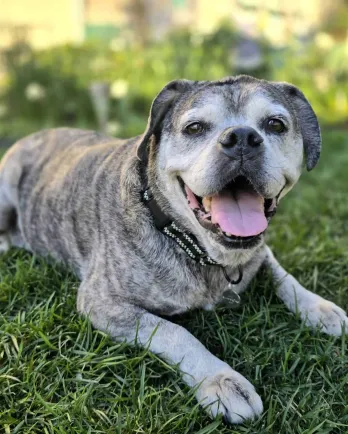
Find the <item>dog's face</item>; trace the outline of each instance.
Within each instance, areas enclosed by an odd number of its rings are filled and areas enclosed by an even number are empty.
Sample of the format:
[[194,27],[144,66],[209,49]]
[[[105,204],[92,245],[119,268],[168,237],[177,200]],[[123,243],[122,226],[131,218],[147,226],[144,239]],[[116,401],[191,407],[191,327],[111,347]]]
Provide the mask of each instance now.
[[149,156],[154,160],[158,188],[166,199],[172,216],[183,226],[195,235],[213,258],[221,263],[229,261],[232,253],[247,256],[262,242],[263,235],[280,198],[284,196],[298,180],[305,158],[309,170],[313,168],[319,158],[320,148],[320,133],[316,116],[302,93],[296,87],[283,83],[272,83],[245,76],[214,82],[174,81],[165,87],[153,103],[148,128],[138,149],[139,158],[145,159]]

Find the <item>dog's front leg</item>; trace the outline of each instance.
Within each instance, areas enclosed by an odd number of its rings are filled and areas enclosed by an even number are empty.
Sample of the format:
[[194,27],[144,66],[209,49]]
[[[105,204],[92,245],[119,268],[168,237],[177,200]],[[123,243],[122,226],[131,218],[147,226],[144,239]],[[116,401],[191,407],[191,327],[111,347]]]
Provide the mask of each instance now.
[[81,313],[89,316],[93,325],[98,329],[105,331],[117,340],[125,340],[131,344],[137,343],[148,348],[172,365],[179,364],[183,379],[189,386],[193,387],[197,386],[196,396],[201,405],[213,416],[221,413],[229,423],[241,423],[246,419],[252,419],[263,411],[262,401],[251,383],[227,364],[220,360],[208,351],[199,341],[184,328],[154,315],[138,307],[116,299],[103,299],[98,296],[92,299],[84,291],[79,293],[78,306]]
[[275,258],[269,247],[266,247],[266,258],[265,263],[270,267],[277,289],[278,296],[292,312],[296,313],[298,312],[307,325],[315,327],[320,326],[323,332],[328,334],[337,336],[342,335],[344,329],[348,334],[348,318],[343,310],[335,304],[307,290],[290,274],[288,274]]

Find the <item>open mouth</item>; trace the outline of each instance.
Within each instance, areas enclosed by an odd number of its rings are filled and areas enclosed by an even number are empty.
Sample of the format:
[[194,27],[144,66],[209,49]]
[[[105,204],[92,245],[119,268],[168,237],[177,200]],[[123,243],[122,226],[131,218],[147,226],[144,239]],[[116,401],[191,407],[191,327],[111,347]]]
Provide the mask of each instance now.
[[253,186],[251,182],[244,176],[238,176],[219,191],[209,196],[201,197],[194,194],[190,188],[179,179],[189,206],[194,213],[198,221],[204,228],[217,234],[232,247],[249,248],[258,243],[262,235],[268,227],[268,223],[270,219],[275,213],[277,202],[277,198],[265,198],[260,195]]

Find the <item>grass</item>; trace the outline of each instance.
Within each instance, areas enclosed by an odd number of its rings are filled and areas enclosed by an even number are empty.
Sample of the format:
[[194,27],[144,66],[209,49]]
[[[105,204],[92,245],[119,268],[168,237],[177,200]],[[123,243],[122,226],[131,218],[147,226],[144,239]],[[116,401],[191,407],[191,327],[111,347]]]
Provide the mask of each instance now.
[[[23,251],[13,249],[0,259],[0,431],[7,433],[159,433],[167,434],[254,433],[312,434],[317,433],[348,433],[348,352],[346,338],[333,338],[307,328],[283,306],[276,296],[268,274],[264,273],[255,279],[249,291],[243,295],[243,306],[235,311],[220,309],[214,312],[196,311],[176,319],[202,341],[210,351],[224,360],[253,382],[264,401],[265,411],[260,419],[240,426],[226,427],[221,419],[211,421],[198,406],[191,391],[182,383],[177,369],[168,366],[156,356],[141,348],[130,348],[122,343],[115,343],[76,314],[75,303],[78,280],[59,266],[50,264]],[[348,202],[346,196],[348,188],[348,132],[328,132],[324,133],[324,152],[319,168],[304,176],[297,187],[282,203],[269,231],[269,242],[282,264],[306,286],[347,309],[348,305],[348,261],[346,247],[348,243]]]

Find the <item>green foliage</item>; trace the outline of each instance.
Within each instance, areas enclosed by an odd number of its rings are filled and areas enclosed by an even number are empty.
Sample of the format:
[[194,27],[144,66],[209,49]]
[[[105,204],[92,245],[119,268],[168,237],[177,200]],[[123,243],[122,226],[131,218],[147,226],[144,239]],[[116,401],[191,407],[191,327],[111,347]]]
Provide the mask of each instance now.
[[345,43],[339,43],[335,44],[328,35],[319,34],[315,40],[311,41],[304,45],[297,43],[280,52],[275,52],[270,59],[273,63],[272,68],[273,72],[273,76],[275,80],[292,82],[300,88],[312,104],[321,121],[328,124],[333,123],[340,123],[348,121],[348,51]]
[[[164,84],[173,79],[184,78],[196,80],[215,79],[244,72],[236,66],[235,49],[241,37],[229,23],[224,23],[212,34],[203,36],[183,30],[171,34],[163,41],[151,44],[144,49],[123,44],[120,50],[113,44],[109,46],[90,42],[80,46],[60,46],[41,51],[33,51],[24,44],[16,45],[3,55],[8,75],[7,85],[0,99],[0,136],[18,137],[42,127],[66,125],[97,128],[96,120],[87,86],[96,81],[103,81],[110,83],[112,91],[120,83],[127,89],[119,94],[112,92],[110,107],[110,120],[115,123],[112,133],[125,138],[142,133],[152,100]],[[303,90],[324,123],[341,123],[347,121],[348,105],[348,51],[345,43],[337,43],[327,34],[319,33],[306,42],[294,42],[284,49],[276,48],[262,40],[258,41],[264,62],[249,74],[262,78],[292,82]],[[1,113],[1,106],[5,107],[6,114]]]
[[[178,78],[187,78],[195,80],[216,79],[226,75],[232,75],[235,71],[233,67],[232,49],[237,39],[237,34],[226,23],[215,34],[203,37],[184,31],[173,33],[165,41],[150,45],[145,51],[135,47],[115,51],[100,44],[87,44],[80,46],[63,46],[37,52],[31,51],[27,45],[18,45],[9,50],[4,56],[8,74],[8,86],[2,101],[7,107],[7,116],[4,120],[24,119],[43,125],[78,125],[96,127],[95,117],[88,93],[88,86],[95,81],[105,81],[112,84],[120,80],[127,83],[127,93],[121,97],[111,98],[110,118],[122,125],[118,135],[125,136],[139,134],[142,130],[147,118],[152,99],[168,81]],[[31,97],[30,87],[33,83],[39,85],[44,91]],[[263,65],[259,70],[253,71],[257,75],[267,77],[267,66]],[[263,43],[262,48],[266,54],[268,47]]]

